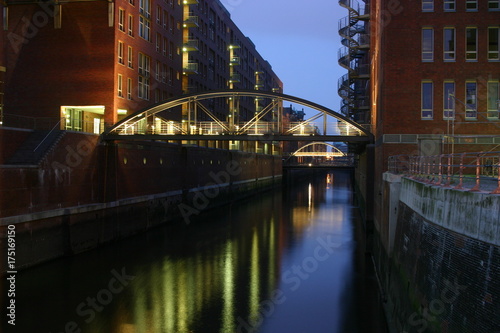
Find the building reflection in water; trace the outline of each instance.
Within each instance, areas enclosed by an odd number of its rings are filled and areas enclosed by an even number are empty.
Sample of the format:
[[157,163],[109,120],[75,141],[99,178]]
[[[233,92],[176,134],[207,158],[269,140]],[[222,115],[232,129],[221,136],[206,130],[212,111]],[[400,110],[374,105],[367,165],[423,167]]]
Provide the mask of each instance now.
[[[19,311],[31,312],[30,319],[22,322],[27,331],[62,331],[66,322],[73,319],[84,332],[134,333],[149,332],[173,333],[206,332],[230,333],[243,332],[266,321],[262,303],[274,297],[277,290],[282,287],[283,260],[316,223],[327,226],[319,231],[337,234],[349,217],[349,193],[326,191],[335,188],[333,174],[323,174],[321,180],[302,184],[289,191],[269,193],[214,210],[193,221],[189,226],[161,227],[139,236],[110,246],[34,269],[36,277],[28,271],[20,277],[23,290],[18,299],[20,304],[43,304],[52,310],[34,312],[28,305],[20,306]],[[87,323],[84,317],[75,316],[76,305],[106,286],[110,270],[122,267],[135,278]],[[35,289],[40,288],[40,281],[45,281],[44,287],[56,291],[50,299]],[[48,281],[54,275],[62,276],[50,285]],[[70,275],[72,279],[71,283],[61,282]]]

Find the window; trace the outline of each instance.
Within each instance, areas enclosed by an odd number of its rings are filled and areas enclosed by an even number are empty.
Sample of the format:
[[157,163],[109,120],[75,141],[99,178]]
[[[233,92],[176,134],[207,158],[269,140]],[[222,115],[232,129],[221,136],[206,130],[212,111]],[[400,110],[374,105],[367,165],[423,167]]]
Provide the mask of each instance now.
[[129,78],[127,80],[127,98],[128,100],[132,100],[132,88],[133,90],[132,84],[132,80],[133,79]]
[[488,3],[488,7],[489,11],[499,11],[500,9],[500,0],[489,0]]
[[455,83],[452,81],[446,81],[444,82],[443,107],[443,118],[444,120],[453,119],[454,113],[454,109],[455,101],[454,97],[455,93]]
[[500,91],[499,93],[500,86],[499,82],[493,82],[489,81],[487,85],[487,115],[488,119],[493,119],[498,120],[499,118],[500,106]]
[[161,77],[161,81],[162,83],[166,83],[167,82],[166,79],[167,74],[168,70],[168,66],[165,64],[163,64],[162,67]]
[[120,64],[124,64],[124,43],[120,41],[118,43],[118,61]]
[[133,68],[133,49],[130,45],[128,48],[128,66],[129,68]]
[[466,60],[470,61],[475,60],[477,60],[477,28],[473,27],[470,28],[466,28]]
[[150,57],[142,53],[139,53],[138,62],[138,70],[139,74],[138,79],[138,97],[142,99],[149,100],[150,96],[149,90],[150,82]]
[[125,13],[124,9],[120,8],[119,10],[118,17],[118,27],[120,31],[125,31],[124,27],[124,23]]
[[170,42],[169,45],[169,51],[168,49],[169,54],[169,58],[171,59],[173,58],[173,54],[174,46],[173,42]]
[[444,0],[444,11],[450,12],[454,12],[455,10],[455,0]]
[[424,119],[432,119],[433,117],[433,83],[429,81],[423,81],[422,83],[421,114],[421,118]]
[[498,27],[489,27],[488,30],[488,60],[500,60],[499,55],[500,33],[500,28]]
[[477,83],[474,81],[467,81],[466,84],[466,102],[465,100],[466,108],[466,119],[477,119]]
[[434,10],[434,0],[422,0],[422,11],[425,12],[433,12]]
[[161,67],[161,63],[158,61],[156,61],[155,70],[155,79],[158,81],[160,81]]
[[444,47],[444,60],[447,61],[454,61],[455,59],[455,29],[453,28],[444,28],[444,38],[443,40],[444,44],[443,49]]
[[150,17],[150,0],[139,0],[139,12],[144,16],[149,19]]
[[150,21],[145,17],[141,15],[139,18],[139,36],[144,39],[148,41],[151,41],[150,30]]
[[167,29],[168,23],[168,13],[165,9],[163,12],[163,19],[162,17],[163,27],[165,29]]
[[434,43],[434,37],[433,39],[434,32],[432,28],[423,28],[422,31],[422,61],[433,61]]
[[156,16],[156,20],[157,24],[161,25],[162,23],[162,15],[163,11],[161,7],[161,6],[158,5],[157,8]]
[[163,38],[162,43],[162,52],[163,56],[167,56],[167,54],[168,42],[166,38]]
[[466,11],[477,11],[478,9],[478,7],[477,0],[466,0]]
[[160,34],[161,33],[156,33],[156,52],[158,52],[159,53],[161,49],[161,42],[162,38]]
[[133,37],[133,16],[131,15],[129,15],[128,20],[128,35],[132,37]]
[[121,74],[118,74],[118,80],[117,84],[118,88],[118,95],[119,97],[123,97],[123,80],[122,80],[123,78]]
[[134,0],[129,0],[129,5],[130,3],[133,7],[134,5]]

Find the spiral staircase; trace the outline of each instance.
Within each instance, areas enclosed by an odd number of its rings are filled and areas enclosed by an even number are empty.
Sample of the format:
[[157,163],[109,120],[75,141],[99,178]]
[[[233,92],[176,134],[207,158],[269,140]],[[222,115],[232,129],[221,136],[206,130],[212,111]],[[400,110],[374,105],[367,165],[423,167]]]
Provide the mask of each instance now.
[[338,80],[338,94],[342,99],[340,111],[346,116],[360,123],[367,124],[369,121],[369,113],[370,109],[369,96],[370,63],[369,54],[370,43],[369,26],[369,4],[364,2],[361,4],[355,0],[340,0],[338,4],[348,10],[348,16],[339,20],[339,34],[341,38],[342,47],[338,51],[338,64],[349,71]]

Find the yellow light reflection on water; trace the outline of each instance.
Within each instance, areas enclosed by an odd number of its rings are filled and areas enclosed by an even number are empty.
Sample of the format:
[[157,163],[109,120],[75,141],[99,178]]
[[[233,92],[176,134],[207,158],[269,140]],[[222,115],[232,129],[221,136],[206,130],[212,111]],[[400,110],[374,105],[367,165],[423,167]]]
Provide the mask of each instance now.
[[223,284],[224,282],[223,291],[223,312],[222,317],[223,321],[222,325],[221,332],[235,332],[234,315],[234,295],[235,291],[234,276],[234,266],[236,258],[234,258],[235,255],[232,241],[228,240],[226,244],[224,256],[224,260],[223,264],[224,269]]
[[260,297],[259,299],[260,289],[260,276],[259,253],[259,247],[258,236],[255,228],[252,235],[251,259],[250,280],[250,286],[249,309],[249,316],[251,321],[254,322],[258,321],[260,316],[259,313],[259,305]]

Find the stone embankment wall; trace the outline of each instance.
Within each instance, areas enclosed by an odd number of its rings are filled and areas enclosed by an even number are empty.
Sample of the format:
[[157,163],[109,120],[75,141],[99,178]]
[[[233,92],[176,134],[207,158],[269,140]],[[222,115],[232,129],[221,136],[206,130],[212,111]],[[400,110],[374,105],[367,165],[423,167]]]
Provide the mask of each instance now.
[[500,245],[500,196],[482,193],[459,190],[426,184],[407,178],[385,174],[385,206],[386,230],[379,231],[378,240],[374,252],[385,295],[387,315],[397,332],[500,332]]
[[[15,225],[16,237],[16,268],[20,269],[65,255],[70,255],[92,249],[98,246],[145,231],[157,225],[175,221],[188,225],[204,210],[215,207],[269,188],[281,184],[282,162],[280,156],[275,156],[157,142],[144,142],[109,144],[100,143],[98,136],[88,134],[68,132],[38,165],[25,166],[0,165],[0,252],[6,250],[7,226]],[[13,131],[7,132],[2,135],[21,137],[26,134]],[[5,272],[5,256],[1,259],[0,272]],[[15,147],[8,151],[13,152]]]

